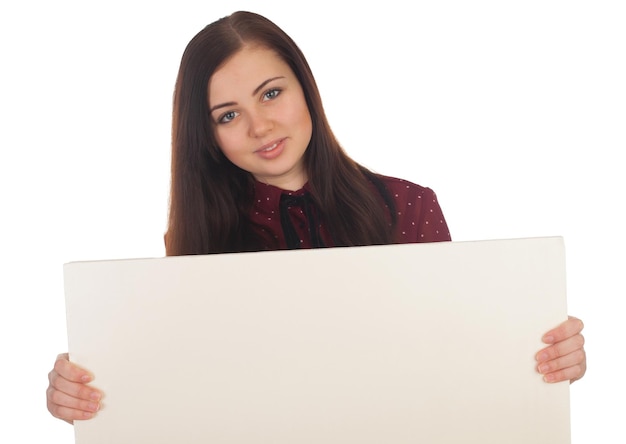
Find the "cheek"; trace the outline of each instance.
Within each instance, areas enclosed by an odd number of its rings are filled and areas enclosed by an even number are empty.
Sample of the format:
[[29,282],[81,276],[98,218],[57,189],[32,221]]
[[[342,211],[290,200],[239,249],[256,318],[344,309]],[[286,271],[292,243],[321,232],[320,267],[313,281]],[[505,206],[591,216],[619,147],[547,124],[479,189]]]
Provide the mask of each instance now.
[[234,153],[233,148],[237,146],[237,144],[233,137],[233,134],[230,132],[222,130],[221,131],[219,127],[215,129],[214,136],[217,144],[222,152],[228,159],[232,161],[231,157]]
[[293,124],[298,126],[303,134],[310,136],[312,132],[312,120],[308,108],[305,102],[303,106],[302,103],[297,109],[298,111],[292,114],[293,118]]
[[312,119],[309,111],[308,108],[305,108],[305,114],[304,112],[305,117],[306,125],[309,136],[310,137],[312,133]]
[[234,165],[244,170],[248,170],[248,165],[249,160],[246,154],[245,141],[241,139],[241,134],[236,131],[232,131],[232,127],[225,131],[215,131],[214,135],[215,141],[223,155]]
[[313,129],[312,120],[309,112],[307,108],[303,115],[303,134],[304,132],[306,139],[307,137],[307,146],[312,136],[312,131]]

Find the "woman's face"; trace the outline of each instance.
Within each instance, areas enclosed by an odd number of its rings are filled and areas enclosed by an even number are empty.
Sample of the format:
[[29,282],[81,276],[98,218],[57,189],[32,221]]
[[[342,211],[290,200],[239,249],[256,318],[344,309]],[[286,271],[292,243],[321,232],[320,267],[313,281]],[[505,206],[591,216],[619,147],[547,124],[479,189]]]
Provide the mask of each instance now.
[[234,164],[250,173],[259,181],[289,190],[297,190],[307,182],[303,156],[311,139],[312,121],[301,86],[291,69],[274,51],[260,46],[246,47],[226,61],[213,75],[209,82],[208,91],[210,115],[217,142],[225,156]]

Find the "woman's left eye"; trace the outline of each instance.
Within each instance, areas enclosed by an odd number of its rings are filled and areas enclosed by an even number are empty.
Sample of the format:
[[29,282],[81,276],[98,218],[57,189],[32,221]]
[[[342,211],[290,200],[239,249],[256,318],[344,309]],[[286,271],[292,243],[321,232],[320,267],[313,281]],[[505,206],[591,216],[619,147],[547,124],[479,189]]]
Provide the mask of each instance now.
[[263,94],[263,99],[266,100],[271,100],[276,98],[281,92],[281,90],[276,88],[275,88],[268,91]]

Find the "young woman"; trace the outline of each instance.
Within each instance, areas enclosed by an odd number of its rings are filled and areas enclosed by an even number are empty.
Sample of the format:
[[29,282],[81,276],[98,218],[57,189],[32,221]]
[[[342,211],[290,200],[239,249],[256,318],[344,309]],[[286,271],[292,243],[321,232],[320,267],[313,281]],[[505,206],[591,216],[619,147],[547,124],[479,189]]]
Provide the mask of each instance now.
[[[169,224],[165,238],[167,255],[209,254],[214,253],[442,241],[450,240],[449,231],[433,190],[406,181],[374,174],[348,157],[334,137],[326,118],[312,73],[303,55],[294,42],[271,21],[250,12],[238,12],[209,25],[191,40],[183,54],[175,91],[173,121],[172,173]],[[52,415],[70,422],[91,417],[97,412],[102,393],[89,385],[92,375],[69,362],[67,353],[59,356],[49,376],[48,408]],[[537,354],[537,368],[547,382],[574,381],[584,376],[586,366],[581,320],[571,318],[543,336],[548,346]]]

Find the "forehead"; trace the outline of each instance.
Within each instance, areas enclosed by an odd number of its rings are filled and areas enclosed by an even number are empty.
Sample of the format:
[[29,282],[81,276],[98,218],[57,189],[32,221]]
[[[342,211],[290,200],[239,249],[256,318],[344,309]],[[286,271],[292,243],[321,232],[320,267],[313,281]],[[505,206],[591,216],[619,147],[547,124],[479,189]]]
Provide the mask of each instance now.
[[259,84],[270,78],[281,76],[291,79],[295,77],[289,66],[284,62],[274,50],[259,46],[245,46],[224,62],[214,73],[209,81],[208,94],[211,102],[219,102],[223,99],[234,100],[237,95],[244,94],[249,96]]

